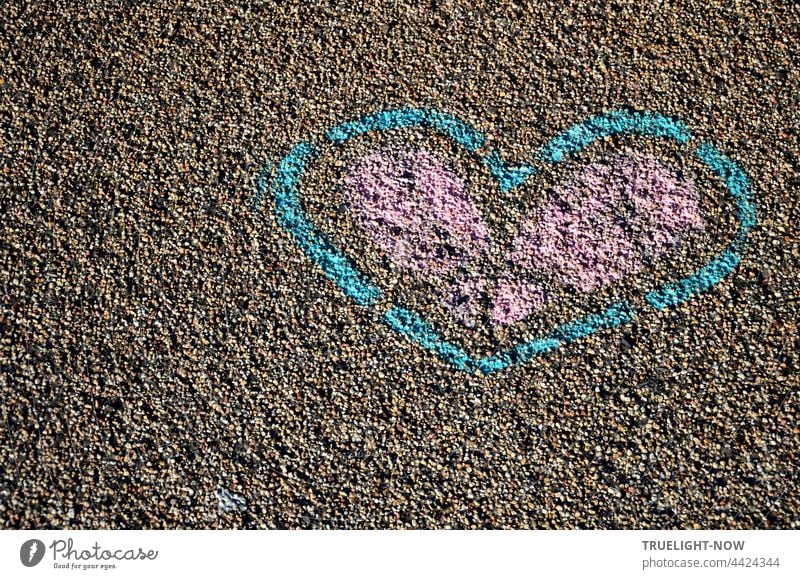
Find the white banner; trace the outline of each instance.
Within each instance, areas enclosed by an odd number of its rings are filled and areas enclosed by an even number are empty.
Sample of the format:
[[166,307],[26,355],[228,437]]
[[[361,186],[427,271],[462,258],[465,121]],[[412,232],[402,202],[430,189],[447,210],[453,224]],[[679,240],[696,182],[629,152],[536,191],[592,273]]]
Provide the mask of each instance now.
[[615,577],[800,577],[800,532],[791,531],[397,531],[30,531],[0,531],[0,577],[17,578],[72,577],[106,577],[110,579],[168,577],[339,577],[355,578],[414,577]]

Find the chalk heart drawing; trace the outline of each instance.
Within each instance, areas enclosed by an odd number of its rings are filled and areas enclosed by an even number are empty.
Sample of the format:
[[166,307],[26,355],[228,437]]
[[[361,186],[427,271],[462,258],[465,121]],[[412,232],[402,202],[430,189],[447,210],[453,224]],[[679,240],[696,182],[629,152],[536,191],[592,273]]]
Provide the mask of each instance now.
[[[356,161],[344,174],[344,193],[354,220],[392,262],[421,279],[450,279],[442,304],[463,326],[474,327],[485,299],[491,303],[489,321],[497,328],[520,322],[552,299],[540,280],[544,274],[569,291],[586,294],[614,284],[644,268],[648,259],[664,254],[688,232],[705,228],[695,184],[665,162],[644,154],[622,154],[588,164],[558,186],[522,221],[505,258],[516,270],[502,273],[494,282],[480,273],[480,260],[492,243],[489,229],[459,176],[442,160],[426,150],[379,150]],[[630,322],[639,313],[630,301],[619,301],[589,315],[584,315],[553,329],[549,334],[525,341],[491,356],[475,357],[444,338],[422,315],[387,299],[379,286],[317,228],[302,207],[300,185],[307,169],[320,155],[318,147],[308,140],[295,145],[276,167],[266,166],[259,175],[255,206],[259,205],[267,190],[271,191],[278,220],[299,246],[349,298],[366,307],[380,307],[382,322],[461,370],[487,375],[522,363],[583,337]],[[639,310],[675,307],[714,286],[737,267],[757,218],[749,180],[742,168],[710,143],[693,144],[691,132],[682,122],[656,113],[621,110],[593,117],[554,137],[534,154],[540,162],[557,165],[607,135],[632,135],[672,140],[688,154],[696,156],[724,185],[734,201],[739,224],[727,246],[694,273],[642,291],[644,305]],[[532,164],[507,164],[496,149],[485,150],[486,136],[467,123],[450,114],[428,109],[400,109],[384,111],[338,125],[325,132],[327,142],[336,145],[371,132],[424,128],[440,134],[485,164],[501,192],[512,191],[537,173]]]

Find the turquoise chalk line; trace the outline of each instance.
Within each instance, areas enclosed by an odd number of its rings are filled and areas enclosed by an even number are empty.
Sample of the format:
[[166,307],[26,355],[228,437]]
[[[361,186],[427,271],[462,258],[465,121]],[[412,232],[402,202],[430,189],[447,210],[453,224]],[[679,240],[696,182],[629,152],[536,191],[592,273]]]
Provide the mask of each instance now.
[[748,177],[741,167],[708,143],[702,143],[695,153],[707,167],[723,181],[735,200],[739,222],[739,228],[733,240],[719,256],[693,274],[680,280],[666,284],[659,289],[648,292],[645,297],[646,301],[658,309],[679,305],[691,298],[705,292],[730,274],[741,262],[741,252],[746,245],[749,231],[757,225],[757,216]]
[[432,351],[440,357],[461,370],[470,371],[474,365],[474,361],[467,353],[443,339],[430,324],[414,312],[402,307],[394,307],[385,313],[383,319],[393,329],[408,336],[413,341]]
[[485,143],[485,136],[474,128],[452,115],[428,109],[398,109],[384,111],[363,117],[359,120],[343,123],[329,130],[326,134],[329,140],[336,143],[342,143],[354,137],[373,131],[384,131],[392,129],[420,127],[427,127],[433,129],[473,153]]
[[600,138],[619,134],[666,138],[684,145],[691,137],[689,130],[683,123],[656,113],[619,110],[591,118],[570,128],[560,135],[552,139],[539,151],[538,156],[541,160],[551,163],[562,162],[568,155],[577,153]]
[[380,300],[383,292],[356,268],[355,264],[330,243],[312,224],[307,218],[298,200],[296,187],[304,173],[307,160],[317,158],[318,152],[311,143],[303,142],[294,147],[278,166],[273,187],[276,211],[280,225],[292,234],[298,246],[350,297],[361,305],[373,305]]
[[740,234],[746,235],[757,223],[757,216],[749,180],[744,170],[735,162],[723,154],[715,147],[707,143],[703,143],[696,149],[696,154],[726,185],[736,202],[740,226]]
[[442,359],[462,370],[475,373],[490,374],[514,365],[526,363],[535,356],[540,355],[593,333],[601,329],[610,329],[633,319],[635,313],[628,302],[621,302],[612,305],[599,314],[592,314],[578,321],[567,323],[554,330],[549,336],[528,341],[518,345],[505,352],[491,356],[475,359],[456,346],[443,339],[430,324],[413,311],[396,306],[384,314],[384,321],[395,330],[408,336],[411,340],[433,352]]
[[507,352],[479,359],[473,362],[472,369],[482,374],[490,374],[504,369],[512,365],[518,365],[526,363],[534,357],[545,353],[594,333],[602,329],[610,329],[630,321],[635,317],[635,313],[631,305],[627,302],[620,302],[611,305],[603,312],[589,315],[583,319],[565,324],[555,329],[548,337],[535,339],[518,345]]
[[524,164],[513,167],[508,167],[503,161],[498,151],[492,150],[484,157],[483,161],[484,165],[488,168],[497,181],[502,192],[506,192],[522,184],[529,176],[533,175],[536,171],[534,167],[530,165]]
[[[603,311],[559,326],[548,336],[523,342],[504,352],[487,357],[473,358],[462,349],[444,339],[428,321],[411,310],[390,303],[382,318],[388,326],[457,368],[472,373],[489,374],[529,361],[533,358],[604,329],[610,329],[633,320],[636,314],[632,305],[625,301],[612,304]],[[278,221],[283,228],[290,232],[298,245],[345,293],[361,305],[375,305],[382,297],[382,291],[318,231],[307,217],[298,199],[297,186],[305,171],[306,161],[317,159],[318,151],[311,143],[301,142],[277,166],[273,183],[273,193]],[[739,264],[749,231],[756,225],[757,217],[748,177],[742,168],[711,145],[703,143],[695,152],[711,171],[722,179],[736,202],[740,228],[731,244],[714,259],[692,275],[648,292],[644,299],[656,309],[677,305],[707,290],[726,276]],[[538,153],[538,159],[557,164],[603,137],[618,134],[630,134],[671,139],[684,146],[692,136],[683,123],[656,113],[621,110],[600,115],[573,126],[561,135],[550,140]],[[341,143],[369,132],[402,128],[429,127],[474,154],[485,142],[484,135],[455,116],[428,109],[399,109],[380,112],[338,125],[327,131],[326,138],[333,143]],[[503,191],[512,190],[536,172],[534,167],[526,164],[507,166],[497,150],[492,150],[481,158]],[[258,209],[273,167],[267,164],[259,175],[254,206]]]

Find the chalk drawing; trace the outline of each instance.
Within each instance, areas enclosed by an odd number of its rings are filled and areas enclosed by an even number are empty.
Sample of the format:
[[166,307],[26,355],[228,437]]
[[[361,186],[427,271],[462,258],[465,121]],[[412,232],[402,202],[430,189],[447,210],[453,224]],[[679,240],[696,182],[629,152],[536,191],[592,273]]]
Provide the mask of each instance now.
[[[393,263],[420,277],[449,276],[451,285],[441,301],[454,318],[469,328],[475,326],[484,296],[490,296],[490,323],[500,327],[518,323],[553,299],[537,279],[544,275],[577,292],[590,293],[615,284],[643,269],[649,259],[664,254],[687,233],[705,228],[695,184],[664,161],[644,154],[617,155],[586,165],[552,191],[521,223],[506,260],[518,268],[491,281],[480,274],[479,261],[492,243],[489,229],[463,181],[446,161],[423,149],[378,149],[357,160],[345,173],[344,190],[353,219]],[[424,128],[434,131],[465,150],[488,169],[500,191],[511,191],[537,174],[533,163],[507,164],[496,149],[481,150],[487,142],[483,133],[453,115],[429,109],[400,109],[380,112],[330,128],[323,143],[299,142],[274,168],[268,164],[259,175],[254,205],[257,209],[268,190],[272,193],[278,223],[291,234],[297,245],[344,293],[361,305],[380,309],[385,324],[457,368],[471,373],[488,374],[519,364],[594,333],[630,322],[638,313],[630,302],[621,301],[552,329],[547,335],[526,341],[493,356],[475,357],[443,338],[440,332],[420,314],[389,300],[374,281],[317,229],[302,207],[301,187],[307,166],[317,160],[322,146],[335,146],[376,132]],[[692,274],[643,291],[644,303],[655,309],[676,306],[714,286],[737,267],[757,218],[750,183],[741,166],[707,142],[693,146],[691,132],[682,122],[654,113],[622,110],[599,115],[567,129],[532,155],[533,162],[557,164],[571,158],[597,140],[610,135],[634,135],[673,141],[698,159],[723,183],[735,202],[739,228],[726,248]]]

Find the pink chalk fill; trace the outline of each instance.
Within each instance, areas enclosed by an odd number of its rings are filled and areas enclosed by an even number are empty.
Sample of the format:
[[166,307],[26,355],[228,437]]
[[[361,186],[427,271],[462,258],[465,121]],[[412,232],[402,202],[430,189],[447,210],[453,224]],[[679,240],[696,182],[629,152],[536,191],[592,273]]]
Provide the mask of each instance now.
[[546,302],[546,294],[544,288],[536,282],[517,278],[505,277],[498,281],[494,296],[492,315],[492,322],[498,326],[508,326],[524,319],[537,309],[541,308]]
[[359,160],[350,169],[345,177],[346,188],[345,195],[351,205],[354,218],[393,262],[404,268],[428,275],[437,275],[451,271],[485,249],[489,241],[488,229],[462,183],[449,167],[426,151],[393,151],[381,150]]
[[572,179],[554,189],[548,199],[524,221],[513,244],[510,259],[519,266],[553,274],[559,282],[583,292],[590,292],[609,285],[642,269],[645,257],[662,255],[690,229],[703,229],[704,225],[699,206],[699,197],[693,182],[681,177],[675,169],[650,156],[626,155],[587,165]]

